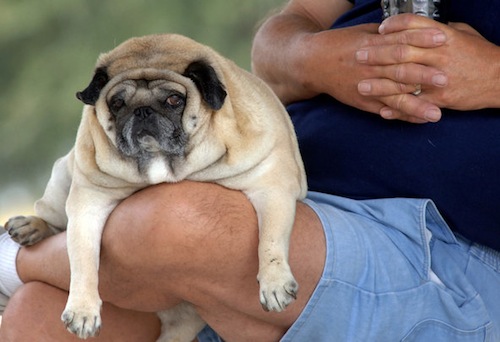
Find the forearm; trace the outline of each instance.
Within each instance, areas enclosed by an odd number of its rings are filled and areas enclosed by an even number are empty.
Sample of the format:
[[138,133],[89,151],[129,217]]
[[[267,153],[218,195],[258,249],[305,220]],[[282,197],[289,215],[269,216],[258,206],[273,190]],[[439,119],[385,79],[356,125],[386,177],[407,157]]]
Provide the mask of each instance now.
[[252,68],[254,73],[265,81],[279,97],[283,103],[289,103],[299,99],[315,96],[314,92],[308,90],[301,77],[302,65],[300,60],[304,57],[300,55],[305,49],[301,48],[303,34],[321,30],[316,26],[301,17],[294,15],[279,15],[266,22],[260,29],[255,37],[252,52]]
[[255,37],[252,50],[252,68],[254,73],[266,81],[285,104],[298,100],[312,97],[320,92],[309,80],[313,79],[310,68],[312,64],[311,60],[319,58],[318,54],[310,51],[319,47],[310,44],[314,34],[328,29],[335,19],[350,8],[351,4],[343,0],[336,1],[333,5],[330,1],[315,1],[313,2],[300,0],[290,2],[280,13],[268,19],[258,31]]

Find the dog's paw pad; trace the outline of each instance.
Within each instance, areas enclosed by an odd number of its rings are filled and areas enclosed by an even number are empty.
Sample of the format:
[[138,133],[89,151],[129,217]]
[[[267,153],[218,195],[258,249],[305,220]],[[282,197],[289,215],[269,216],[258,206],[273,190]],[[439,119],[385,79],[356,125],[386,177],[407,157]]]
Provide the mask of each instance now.
[[45,238],[48,228],[45,222],[41,219],[35,216],[17,216],[9,219],[4,228],[9,234],[13,240],[24,246],[32,245],[36,243]]
[[78,312],[71,310],[67,309],[62,313],[61,319],[65,325],[67,330],[82,339],[86,339],[90,337],[98,336],[101,326],[101,318],[99,312],[84,312],[82,311]]

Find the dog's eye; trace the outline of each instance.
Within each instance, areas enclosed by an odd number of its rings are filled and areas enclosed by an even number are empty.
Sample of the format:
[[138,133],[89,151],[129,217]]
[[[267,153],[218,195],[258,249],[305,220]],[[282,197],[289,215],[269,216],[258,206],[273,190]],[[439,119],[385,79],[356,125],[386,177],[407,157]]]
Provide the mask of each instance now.
[[121,98],[116,97],[111,100],[109,106],[111,110],[115,112],[119,110],[125,105],[125,101]]
[[185,100],[184,99],[183,97],[177,94],[173,94],[169,96],[168,96],[165,102],[168,106],[175,108],[179,107],[183,105]]

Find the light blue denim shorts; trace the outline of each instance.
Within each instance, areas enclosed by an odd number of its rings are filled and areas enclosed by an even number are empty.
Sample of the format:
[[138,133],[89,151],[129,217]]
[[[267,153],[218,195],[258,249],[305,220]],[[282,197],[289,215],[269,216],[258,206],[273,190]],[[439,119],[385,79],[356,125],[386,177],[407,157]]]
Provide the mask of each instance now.
[[[305,202],[315,211],[322,221],[327,243],[327,255],[323,274],[310,300],[297,320],[280,341],[313,342],[402,341],[500,341],[500,253],[485,247],[474,244],[452,233],[431,201],[423,199],[383,199],[359,201],[318,193],[310,192]],[[199,335],[199,342],[221,341],[215,332],[207,326]]]

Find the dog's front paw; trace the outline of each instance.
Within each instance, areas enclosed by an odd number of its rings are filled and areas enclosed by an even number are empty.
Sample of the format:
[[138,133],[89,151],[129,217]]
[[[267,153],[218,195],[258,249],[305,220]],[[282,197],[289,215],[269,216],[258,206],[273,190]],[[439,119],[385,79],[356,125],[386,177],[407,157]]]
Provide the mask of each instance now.
[[48,236],[52,235],[52,233],[46,222],[40,218],[35,216],[17,216],[8,220],[8,221],[5,225],[5,230],[7,230],[12,239],[22,245],[27,246],[35,244]]
[[272,265],[267,267],[259,272],[258,279],[260,286],[260,300],[263,308],[267,311],[272,311],[281,312],[292,302],[297,298],[298,285],[291,272],[288,266],[289,265],[283,266]]
[[101,322],[100,311],[101,304],[90,306],[86,305],[82,308],[75,305],[71,305],[67,304],[66,308],[62,314],[61,319],[65,325],[67,330],[82,339],[86,339],[90,337],[94,337],[98,335],[101,327]]

